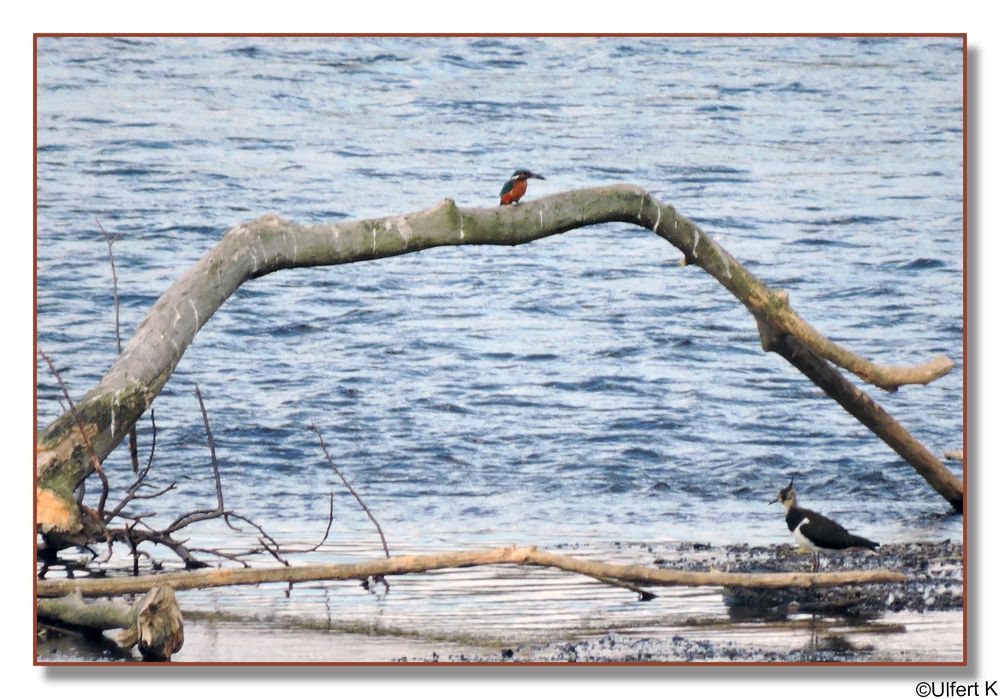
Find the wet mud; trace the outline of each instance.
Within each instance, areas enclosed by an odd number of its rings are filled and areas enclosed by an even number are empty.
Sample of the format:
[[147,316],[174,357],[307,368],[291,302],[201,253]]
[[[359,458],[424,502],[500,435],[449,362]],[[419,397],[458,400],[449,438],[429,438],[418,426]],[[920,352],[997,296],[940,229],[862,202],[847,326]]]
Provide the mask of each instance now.
[[[881,568],[902,571],[907,575],[907,583],[846,586],[811,590],[723,588],[721,592],[728,618],[688,618],[669,629],[622,630],[587,638],[553,643],[516,645],[488,654],[467,653],[395,658],[404,662],[572,662],[595,663],[642,662],[728,662],[845,663],[961,660],[960,656],[936,657],[934,635],[942,628],[961,629],[960,613],[963,603],[963,558],[961,545],[948,541],[884,545],[876,555],[856,551],[821,556],[821,570],[867,570]],[[639,544],[615,544],[622,551],[639,548],[656,556],[655,565],[677,569],[746,572],[811,571],[812,558],[790,545],[763,547],[740,545],[717,547],[702,543],[682,543],[675,546],[656,547]],[[888,640],[913,630],[907,642]]]

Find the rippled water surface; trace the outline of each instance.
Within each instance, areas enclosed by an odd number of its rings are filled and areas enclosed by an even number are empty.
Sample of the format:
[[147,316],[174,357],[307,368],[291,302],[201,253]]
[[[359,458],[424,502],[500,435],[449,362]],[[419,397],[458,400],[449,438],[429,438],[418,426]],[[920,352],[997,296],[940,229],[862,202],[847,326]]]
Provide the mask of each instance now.
[[[530,183],[528,199],[578,187],[627,181],[644,187],[700,224],[755,274],[788,293],[801,314],[834,339],[883,363],[917,363],[943,352],[958,363],[953,373],[929,386],[873,395],[935,453],[962,446],[962,47],[959,39],[361,39],[41,39],[38,57],[38,326],[40,346],[54,357],[75,397],[96,384],[115,355],[110,272],[96,219],[115,235],[125,340],[161,293],[235,224],[271,211],[304,224],[413,212],[451,196],[459,205],[490,206],[515,167],[527,167],[547,177]],[[337,488],[329,550],[373,557],[381,548],[363,514],[337,484],[308,425],[319,425],[339,466],[365,496],[396,550],[596,540],[778,543],[788,536],[778,508],[765,504],[793,473],[805,504],[835,515],[858,532],[883,541],[961,537],[961,519],[902,460],[783,360],[761,352],[753,319],[719,284],[695,267],[678,268],[679,252],[645,229],[606,224],[513,248],[449,248],[338,267],[285,271],[245,284],[203,328],[155,404],[158,436],[154,482],[179,486],[150,507],[164,523],[186,509],[214,505],[214,486],[193,386],[200,385],[210,412],[229,506],[259,521],[279,540],[318,541],[326,524],[327,492]],[[40,372],[38,422],[45,425],[60,412],[52,379]],[[129,483],[127,452],[120,448],[105,465],[115,486]],[[143,421],[139,437],[145,450],[151,430]]]

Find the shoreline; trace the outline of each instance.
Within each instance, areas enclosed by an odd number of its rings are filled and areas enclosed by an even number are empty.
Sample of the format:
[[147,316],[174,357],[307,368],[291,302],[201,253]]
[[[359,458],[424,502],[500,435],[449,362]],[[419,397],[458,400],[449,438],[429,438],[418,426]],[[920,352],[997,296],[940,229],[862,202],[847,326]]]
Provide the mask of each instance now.
[[[398,658],[403,662],[573,662],[596,663],[621,662],[677,663],[700,662],[857,663],[961,661],[962,657],[946,658],[934,655],[938,630],[956,626],[961,635],[963,596],[962,545],[948,541],[882,545],[877,554],[849,552],[821,557],[821,571],[832,567],[868,570],[878,568],[901,570],[909,577],[905,584],[879,584],[812,590],[772,590],[720,589],[729,617],[698,620],[676,625],[669,636],[656,632],[644,635],[638,630],[611,632],[575,641],[513,646],[495,654]],[[810,570],[811,557],[786,544],[764,547],[742,544],[722,546],[694,542],[678,544],[673,555],[658,554],[654,561],[657,566],[693,570],[717,569],[738,572]],[[884,642],[895,634],[914,636],[914,627],[926,643]],[[657,555],[657,549],[641,544],[620,544],[619,550],[644,549]],[[776,636],[786,636],[783,644]]]
[[[822,570],[886,568],[905,571],[909,582],[813,590],[730,590],[722,588],[651,588],[658,598],[640,603],[635,594],[563,572],[496,566],[473,573],[454,570],[431,579],[425,575],[399,576],[391,594],[381,600],[357,597],[356,585],[297,586],[289,603],[275,586],[263,586],[253,594],[266,595],[271,614],[233,613],[232,601],[225,596],[206,608],[196,597],[179,598],[186,611],[185,647],[174,657],[176,662],[455,662],[460,663],[617,662],[960,662],[962,658],[962,545],[946,541],[883,545],[878,554],[850,553],[821,557]],[[685,542],[666,544],[613,543],[606,549],[565,543],[551,548],[564,553],[687,570],[809,570],[812,559],[786,544],[762,547]],[[45,663],[135,660],[96,645],[56,636],[38,641],[38,660]],[[353,612],[375,603],[379,611],[352,619],[338,613],[320,619],[306,607],[295,607],[288,616],[274,613],[279,605],[305,601],[319,594],[328,595]],[[383,612],[418,604],[422,610],[443,595],[455,601],[426,615],[391,616]],[[491,618],[492,624],[477,623],[477,616]]]

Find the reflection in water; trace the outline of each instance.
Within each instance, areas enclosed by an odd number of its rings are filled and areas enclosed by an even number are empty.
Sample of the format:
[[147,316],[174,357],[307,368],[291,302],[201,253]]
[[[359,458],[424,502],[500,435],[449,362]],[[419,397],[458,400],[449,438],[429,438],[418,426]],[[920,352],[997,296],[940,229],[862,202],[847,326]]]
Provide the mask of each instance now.
[[[875,648],[871,646],[860,649],[853,644],[840,634],[829,633],[829,629],[823,629],[817,625],[813,627],[809,643],[803,648],[804,652],[812,654],[819,653],[829,653],[836,657],[852,657],[860,652],[871,653]],[[818,618],[813,616],[814,621]]]

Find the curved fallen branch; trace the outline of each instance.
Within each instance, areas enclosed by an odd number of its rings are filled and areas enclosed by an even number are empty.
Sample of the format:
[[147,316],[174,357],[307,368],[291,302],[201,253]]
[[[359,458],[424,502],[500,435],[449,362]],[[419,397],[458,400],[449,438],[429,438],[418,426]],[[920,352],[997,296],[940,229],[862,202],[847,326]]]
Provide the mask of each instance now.
[[[794,335],[808,353],[843,367],[874,385],[891,391],[906,383],[925,383],[948,372],[954,363],[942,356],[918,367],[891,367],[874,364],[825,338],[792,310],[786,293],[768,288],[695,224],[644,190],[632,185],[615,185],[570,191],[514,206],[491,208],[459,208],[448,198],[429,210],[406,215],[313,226],[296,225],[271,214],[236,227],[159,298],[102,381],[79,401],[76,412],[99,459],[103,460],[120,441],[161,390],[199,329],[243,282],[283,269],[340,264],[398,255],[445,245],[518,245],[580,227],[609,222],[634,223],[652,231],[683,251],[686,261],[702,267],[748,308],[762,326],[762,341],[766,335]],[[37,443],[37,521],[40,531],[56,545],[79,543],[88,530],[89,511],[78,507],[71,493],[92,468],[72,415],[65,413],[44,430]],[[961,508],[961,482],[932,455],[914,467],[956,508]],[[899,445],[886,441],[902,455]]]
[[157,585],[169,585],[177,590],[266,583],[294,583],[325,580],[364,580],[373,576],[399,575],[443,569],[505,564],[552,567],[598,579],[608,579],[635,584],[666,586],[712,586],[770,588],[811,588],[853,584],[906,582],[903,573],[884,570],[807,573],[733,573],[717,571],[684,571],[594,562],[539,550],[531,546],[375,559],[358,563],[313,565],[260,569],[217,569],[133,577],[38,581],[37,592],[38,597],[53,597],[78,592],[84,596],[97,596],[141,593]]

